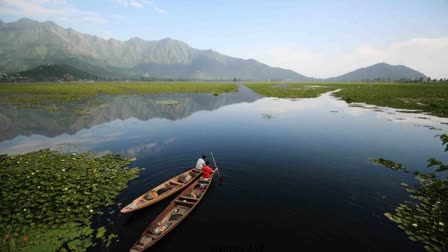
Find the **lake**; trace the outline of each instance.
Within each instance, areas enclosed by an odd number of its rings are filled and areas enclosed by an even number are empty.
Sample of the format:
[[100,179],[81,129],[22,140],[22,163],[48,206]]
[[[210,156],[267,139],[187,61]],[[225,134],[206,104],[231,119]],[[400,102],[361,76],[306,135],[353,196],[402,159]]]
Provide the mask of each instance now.
[[[149,189],[195,165],[197,158],[205,153],[211,162],[210,151],[214,154],[224,180],[216,180],[201,203],[183,223],[152,247],[150,251],[278,251],[321,250],[392,251],[423,251],[422,246],[409,240],[406,235],[384,216],[384,212],[392,212],[399,203],[409,199],[408,193],[399,183],[416,184],[415,176],[374,165],[369,161],[369,157],[381,157],[399,162],[414,170],[427,171],[426,161],[431,155],[448,162],[437,134],[448,133],[448,119],[413,113],[403,113],[390,108],[350,105],[326,93],[317,98],[303,99],[283,99],[262,97],[241,84],[238,92],[215,96],[207,94],[133,95],[110,96],[104,95],[68,104],[54,113],[44,108],[18,109],[8,105],[0,105],[0,153],[15,154],[46,148],[68,152],[92,151],[97,155],[112,153],[138,158],[130,165],[144,168],[139,178],[130,182],[128,188],[116,199],[124,206]],[[116,212],[95,218],[95,224],[106,225],[118,235],[118,241],[113,243],[108,251],[127,251],[150,223],[169,203],[174,196],[155,205],[130,214],[118,214],[119,207],[112,208]],[[104,251],[99,246],[91,251]]]

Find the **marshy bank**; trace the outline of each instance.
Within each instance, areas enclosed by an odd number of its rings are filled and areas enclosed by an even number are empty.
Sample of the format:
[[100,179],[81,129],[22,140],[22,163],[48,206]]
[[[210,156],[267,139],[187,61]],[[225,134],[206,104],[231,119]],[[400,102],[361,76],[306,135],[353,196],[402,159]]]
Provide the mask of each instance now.
[[0,85],[0,103],[12,105],[23,108],[30,108],[47,107],[51,111],[56,111],[63,103],[80,101],[89,97],[95,97],[101,94],[114,95],[156,94],[189,93],[208,93],[216,96],[228,92],[237,92],[238,86],[234,83],[191,82],[95,82],[93,83],[73,82],[67,83],[35,83],[3,84]]
[[416,112],[423,112],[442,117],[448,117],[448,84],[426,84],[404,83],[302,83],[280,83],[272,82],[270,83],[249,83],[245,84],[259,94],[270,97],[287,98],[307,98],[316,97],[321,94],[330,91],[341,89],[341,91],[336,92],[335,96],[344,100],[348,103],[364,103],[378,106],[391,107],[401,109],[412,110]]

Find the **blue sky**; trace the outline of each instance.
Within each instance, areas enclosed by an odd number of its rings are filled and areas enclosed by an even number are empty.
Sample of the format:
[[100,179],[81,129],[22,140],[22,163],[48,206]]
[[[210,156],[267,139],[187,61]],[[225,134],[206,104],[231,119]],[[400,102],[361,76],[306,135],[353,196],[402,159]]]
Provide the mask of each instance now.
[[198,49],[212,49],[232,56],[244,58],[254,58],[270,65],[289,68],[303,74],[315,77],[329,77],[382,61],[392,64],[405,64],[428,75],[436,77],[448,77],[448,0],[407,1],[403,0],[385,1],[381,0],[371,1],[272,1],[254,0],[226,1],[220,0],[198,1],[160,0],[102,0],[98,1],[42,0],[0,0],[0,18],[6,22],[14,21],[21,17],[27,17],[42,21],[51,20],[65,27],[70,27],[81,32],[92,34],[105,38],[113,37],[124,41],[135,36],[147,40],[156,40],[167,37],[181,40]]

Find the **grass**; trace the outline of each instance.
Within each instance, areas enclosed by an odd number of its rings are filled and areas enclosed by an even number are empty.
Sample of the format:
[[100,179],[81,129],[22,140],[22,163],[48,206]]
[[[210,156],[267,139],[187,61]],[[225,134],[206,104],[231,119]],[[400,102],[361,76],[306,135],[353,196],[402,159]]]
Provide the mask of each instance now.
[[245,85],[258,93],[265,96],[284,98],[311,98],[316,97],[325,92],[340,89],[335,95],[349,103],[365,103],[380,106],[391,107],[399,109],[416,110],[438,116],[444,117],[448,117],[448,85],[444,84],[425,84],[403,83],[302,83],[249,83]]

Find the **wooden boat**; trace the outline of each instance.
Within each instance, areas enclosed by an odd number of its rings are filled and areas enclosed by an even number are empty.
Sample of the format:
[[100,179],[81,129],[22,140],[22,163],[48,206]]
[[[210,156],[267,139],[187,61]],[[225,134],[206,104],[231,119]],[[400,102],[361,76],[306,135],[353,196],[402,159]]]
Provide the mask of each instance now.
[[[120,210],[121,213],[126,213],[138,210],[151,205],[160,201],[174,194],[187,186],[201,176],[202,172],[194,168],[189,170],[172,178],[165,182],[159,185],[145,193]],[[189,180],[182,182],[181,178],[188,175],[192,176]],[[158,193],[156,192],[163,192],[164,193]]]
[[189,186],[167,206],[167,207],[149,226],[143,233],[136,243],[131,247],[130,252],[141,252],[153,245],[176,227],[181,222],[187,217],[198,204],[204,196],[208,189],[212,180],[212,176],[209,180],[202,177]]

